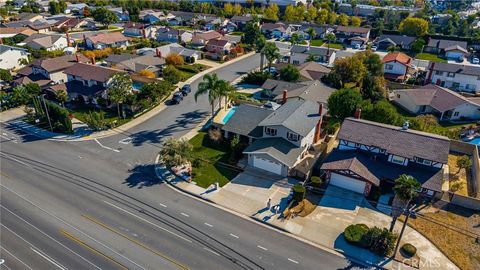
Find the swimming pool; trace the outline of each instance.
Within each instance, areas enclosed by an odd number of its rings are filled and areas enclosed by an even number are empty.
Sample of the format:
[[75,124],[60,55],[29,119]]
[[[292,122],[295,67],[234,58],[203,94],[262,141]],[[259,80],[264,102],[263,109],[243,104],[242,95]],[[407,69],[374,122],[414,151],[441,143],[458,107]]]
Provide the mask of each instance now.
[[468,143],[473,144],[480,146],[480,137],[477,137],[469,141],[467,141]]
[[134,81],[132,83],[132,87],[134,91],[139,91],[143,85],[143,83]]
[[235,106],[231,108],[223,118],[222,120],[225,125],[228,121],[233,115],[236,111],[238,107],[235,107]]

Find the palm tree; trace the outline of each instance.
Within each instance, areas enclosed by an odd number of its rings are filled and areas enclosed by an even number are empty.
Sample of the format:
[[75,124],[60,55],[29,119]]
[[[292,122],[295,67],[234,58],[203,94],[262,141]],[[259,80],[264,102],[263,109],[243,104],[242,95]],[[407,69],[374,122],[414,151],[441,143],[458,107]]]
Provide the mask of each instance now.
[[266,42],[266,39],[264,35],[259,35],[255,42],[256,48],[256,52],[260,53],[260,70],[263,70],[264,62],[264,54],[263,50],[265,46]]
[[62,89],[58,91],[56,95],[57,100],[61,103],[63,107],[65,107],[64,103],[68,100],[68,95],[66,91]]
[[269,71],[270,71],[272,63],[277,59],[280,57],[279,49],[278,48],[275,43],[271,42],[267,42],[264,47],[263,51],[268,62],[268,67]]
[[224,98],[224,103],[223,108],[226,108],[227,105],[230,98],[231,98],[235,95],[236,91],[235,87],[232,86],[229,81],[221,80],[219,82],[219,87],[220,91],[219,92],[219,96]]
[[[293,48],[296,45],[300,43],[300,37],[298,33],[293,33],[291,37],[290,38],[291,47]],[[289,58],[289,62],[290,64],[291,57]],[[291,54],[293,55],[293,51]]]
[[315,29],[311,28],[313,27],[310,27],[305,31],[309,36],[309,46],[310,48],[313,37],[317,34],[316,33]]
[[199,83],[198,88],[194,96],[196,102],[198,98],[198,96],[203,95],[208,93],[208,98],[209,102],[212,107],[212,117],[214,116],[215,110],[215,102],[221,95],[221,88],[222,84],[220,79],[218,78],[217,74],[213,73],[215,74],[208,74],[204,75],[203,80],[203,81]]
[[160,152],[161,160],[169,166],[177,166],[182,165],[187,163],[191,160],[193,147],[188,141],[184,140],[178,140],[174,138],[168,138],[165,142]]
[[335,41],[336,38],[334,34],[332,33],[327,33],[325,37],[328,43],[328,52],[330,49],[330,44]]
[[132,85],[132,81],[130,75],[126,73],[116,73],[113,77],[107,89],[107,94],[109,99],[113,102],[117,104],[118,118],[122,117],[120,106],[127,100],[127,96],[131,94]]
[[393,203],[394,208],[392,212],[392,221],[390,231],[393,231],[394,226],[396,221],[398,217],[402,215],[402,209],[407,208],[410,202],[418,196],[418,191],[421,187],[421,184],[413,177],[409,175],[402,174],[395,180],[395,184],[393,189],[395,192],[394,205]]

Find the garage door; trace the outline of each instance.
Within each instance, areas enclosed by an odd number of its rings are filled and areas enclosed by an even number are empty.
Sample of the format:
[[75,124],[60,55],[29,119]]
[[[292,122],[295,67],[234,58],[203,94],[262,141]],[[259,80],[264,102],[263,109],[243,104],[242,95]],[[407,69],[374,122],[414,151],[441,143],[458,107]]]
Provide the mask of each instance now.
[[276,174],[281,175],[282,167],[282,165],[278,163],[274,162],[254,156],[253,162],[254,166],[254,167],[262,169]]
[[332,172],[330,180],[330,184],[349,190],[363,194],[365,189],[365,182],[350,178],[346,176],[340,175]]

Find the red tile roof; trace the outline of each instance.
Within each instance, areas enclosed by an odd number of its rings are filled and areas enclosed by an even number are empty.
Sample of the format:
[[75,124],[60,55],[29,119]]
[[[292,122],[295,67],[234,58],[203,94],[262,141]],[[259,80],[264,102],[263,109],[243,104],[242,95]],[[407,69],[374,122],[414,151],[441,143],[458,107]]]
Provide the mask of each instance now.
[[398,52],[394,53],[390,53],[386,55],[383,59],[384,64],[385,63],[395,61],[401,63],[405,65],[410,65],[412,61],[412,58],[411,58],[405,54]]

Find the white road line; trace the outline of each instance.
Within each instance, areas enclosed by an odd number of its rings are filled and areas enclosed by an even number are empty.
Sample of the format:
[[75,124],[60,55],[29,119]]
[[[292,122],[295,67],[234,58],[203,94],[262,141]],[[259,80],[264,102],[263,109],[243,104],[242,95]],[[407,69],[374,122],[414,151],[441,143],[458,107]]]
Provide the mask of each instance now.
[[167,205],[160,203],[159,204],[159,205],[165,208],[167,208]]
[[32,252],[33,251],[43,258],[59,268],[59,269],[66,270],[68,269],[62,265],[44,253],[40,251],[35,248],[31,247]]
[[169,233],[186,241],[190,243],[192,243],[192,241],[167,229],[162,227],[143,218],[126,210],[111,203],[106,201],[102,201],[105,203],[128,214],[137,218],[143,221],[160,229]]
[[[0,185],[1,187],[11,192],[17,196],[21,198],[33,206],[39,209],[50,216],[61,222],[70,228],[81,234],[85,236],[91,240],[107,249],[113,253],[121,257],[135,265],[144,270],[146,270],[146,268],[140,265],[122,254],[119,253],[110,247],[96,239],[67,222],[59,217],[40,207],[28,199],[24,197],[18,193],[9,188],[4,185]],[[97,266],[88,260],[78,254],[72,250],[62,245],[64,247],[68,250],[82,259],[92,265],[96,268],[101,270],[101,268]],[[24,220],[22,218],[15,215],[22,220]]]
[[30,168],[32,168],[30,165],[24,162],[10,156],[11,155],[6,155],[6,158],[10,159],[21,164],[26,166]]
[[105,146],[102,144],[95,138],[94,141],[102,147],[102,148],[110,150],[119,153],[117,152],[121,152],[117,149],[114,149],[110,147],[106,146]]
[[267,251],[268,249],[262,246],[258,245],[257,246],[257,247],[263,250]]
[[298,262],[290,258],[288,258],[289,261],[294,263],[298,264]]
[[181,216],[182,215],[186,217],[189,217],[189,215],[185,213],[181,212]]
[[209,227],[213,227],[214,226],[208,223],[204,223],[205,225]]
[[22,264],[28,268],[28,269],[33,270],[31,267],[17,257],[12,253],[5,248],[1,246],[0,247],[0,248],[4,250],[4,251],[15,259],[19,261]]
[[208,248],[204,247],[203,249],[214,254],[218,256],[220,256],[220,254]]
[[230,233],[230,237],[231,236],[238,239],[240,237],[236,235]]

